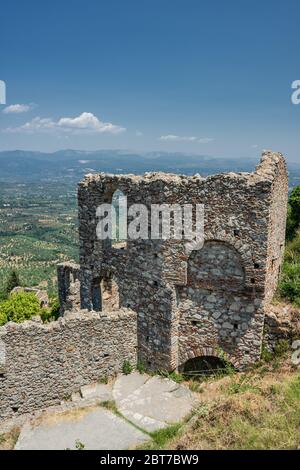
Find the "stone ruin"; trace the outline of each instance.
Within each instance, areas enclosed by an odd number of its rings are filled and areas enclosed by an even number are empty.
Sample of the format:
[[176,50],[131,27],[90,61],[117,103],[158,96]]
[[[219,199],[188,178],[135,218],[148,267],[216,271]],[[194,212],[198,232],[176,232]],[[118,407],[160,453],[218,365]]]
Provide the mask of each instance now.
[[[79,184],[78,195],[80,255],[80,265],[68,264],[58,266],[58,283],[62,314],[74,310],[84,310],[88,313],[126,308],[137,313],[137,359],[149,369],[180,370],[188,363],[199,357],[208,356],[218,357],[224,353],[234,366],[240,369],[259,360],[262,346],[265,314],[275,292],[284,250],[288,187],[288,180],[285,160],[281,154],[267,151],[263,155],[255,171],[251,173],[231,173],[202,177],[198,175],[188,176],[160,173],[147,173],[143,176],[103,174],[90,174]],[[120,246],[105,240],[99,240],[96,235],[97,218],[95,209],[103,203],[111,203],[117,190],[127,196],[128,206],[138,203],[146,205],[150,209],[150,204],[204,204],[204,248],[187,253],[184,240],[128,240]]]
[[[265,152],[254,173],[230,173],[205,177],[198,176],[183,176],[160,173],[148,173],[143,176],[101,174],[87,175],[79,185],[78,194],[79,218],[80,264],[67,263],[58,266],[58,283],[61,308],[61,318],[44,325],[38,317],[20,324],[10,322],[0,328],[0,424],[16,416],[59,403],[76,392],[83,386],[121,372],[125,359],[134,365],[139,361],[149,370],[192,370],[197,367],[198,358],[207,357],[217,359],[225,354],[235,367],[242,369],[260,359],[263,339],[273,345],[280,337],[289,338],[291,329],[287,314],[282,328],[277,314],[272,309],[271,301],[277,285],[284,248],[288,187],[286,164],[282,154]],[[128,240],[119,244],[98,240],[96,233],[97,220],[96,210],[99,205],[112,201],[117,190],[127,196],[128,205],[142,203],[148,207],[152,204],[204,204],[204,245],[200,250],[186,250],[186,240]]]

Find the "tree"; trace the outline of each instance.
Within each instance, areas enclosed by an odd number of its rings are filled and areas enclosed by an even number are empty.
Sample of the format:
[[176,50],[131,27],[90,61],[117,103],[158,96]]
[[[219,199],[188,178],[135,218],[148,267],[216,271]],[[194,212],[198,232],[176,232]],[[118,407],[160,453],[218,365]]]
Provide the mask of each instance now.
[[12,270],[10,274],[9,275],[6,285],[6,290],[7,296],[15,287],[20,286],[20,280],[17,272],[15,271],[17,270]]
[[287,239],[290,240],[294,237],[296,230],[299,228],[300,224],[300,185],[295,187],[290,194],[289,201],[287,219],[287,227],[286,231]]
[[30,292],[17,292],[10,295],[8,299],[0,303],[0,324],[4,324],[8,321],[12,321],[18,323],[28,320],[33,316],[39,315],[41,312],[39,301],[37,297],[34,293]]

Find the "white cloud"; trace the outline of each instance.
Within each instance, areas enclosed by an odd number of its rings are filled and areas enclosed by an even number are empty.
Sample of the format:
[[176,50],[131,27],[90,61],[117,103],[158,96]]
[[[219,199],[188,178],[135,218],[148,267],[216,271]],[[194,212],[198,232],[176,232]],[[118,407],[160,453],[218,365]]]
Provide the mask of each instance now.
[[18,127],[5,129],[4,131],[14,133],[20,133],[24,132],[26,133],[47,132],[60,133],[81,134],[85,133],[90,134],[104,133],[117,134],[126,130],[125,128],[109,123],[103,122],[97,118],[93,113],[83,112],[82,114],[74,118],[68,117],[63,117],[56,121],[51,118],[44,118],[36,117],[23,125]]
[[166,135],[163,135],[158,139],[162,141],[177,142],[183,142],[181,141],[189,142],[196,142],[204,144],[207,143],[211,142],[215,139],[209,138],[200,138],[193,136],[181,136],[170,134]]
[[197,139],[197,137],[191,136],[181,136],[170,134],[168,135],[162,135],[160,138],[161,141],[171,141],[175,142],[182,141],[196,141]]
[[5,114],[16,114],[25,113],[32,109],[32,106],[27,104],[13,104],[4,108],[2,112]]
[[111,133],[116,134],[125,131],[125,128],[115,125],[111,123],[106,123],[99,120],[93,113],[83,112],[80,116],[73,118],[62,118],[58,121],[57,125],[65,129],[77,129],[90,131],[98,133]]
[[206,144],[214,141],[214,139],[212,138],[200,138],[196,141],[199,143]]
[[253,144],[252,146],[251,144],[251,148],[255,149],[259,147],[258,146],[257,144]]

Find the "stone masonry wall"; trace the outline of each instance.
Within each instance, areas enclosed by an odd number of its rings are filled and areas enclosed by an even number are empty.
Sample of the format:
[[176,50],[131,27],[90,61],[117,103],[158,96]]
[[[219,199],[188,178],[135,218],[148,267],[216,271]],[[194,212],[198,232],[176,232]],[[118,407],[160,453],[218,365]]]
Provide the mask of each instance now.
[[[277,285],[284,254],[285,244],[285,235],[288,197],[288,180],[285,162],[277,157],[273,164],[267,169],[267,173],[272,181],[272,186],[269,221],[268,246],[265,281],[266,289],[266,300],[270,301],[274,295]],[[257,171],[266,174],[265,162],[262,162]]]
[[137,329],[136,314],[129,310],[121,310],[107,314],[81,312],[71,313],[55,322],[44,324],[34,321],[28,321],[20,324],[10,323],[0,328],[0,421],[16,415],[57,404],[82,386],[122,371],[123,361],[128,359],[132,364],[136,363]]
[[264,330],[264,346],[270,351],[274,351],[281,341],[285,340],[291,345],[294,340],[300,340],[300,309],[289,305],[269,305],[266,311]]
[[66,263],[57,265],[58,290],[60,309],[62,313],[65,311],[80,310],[80,266],[74,263],[66,262]]
[[[243,367],[256,361],[260,355],[262,342],[265,306],[269,302],[276,287],[283,249],[287,198],[287,173],[283,155],[267,151],[263,155],[260,163],[253,173],[232,173],[215,175],[204,178],[199,175],[185,176],[160,173],[147,173],[143,176],[100,174],[87,175],[78,188],[80,257],[80,284],[81,308],[92,310],[102,310],[99,285],[105,278],[113,278],[117,285],[120,307],[130,308],[137,312],[138,324],[138,357],[148,368],[173,370],[188,359],[207,351],[217,351],[218,346],[222,347],[237,366]],[[146,205],[150,212],[151,204],[204,204],[204,232],[205,244],[201,251],[186,249],[185,240],[129,240],[121,250],[106,241],[97,240],[96,231],[98,220],[96,214],[97,207],[103,203],[111,203],[115,191],[121,191],[127,198],[128,206],[138,203]]]
[[179,365],[183,364],[189,359],[204,355],[203,350],[210,349],[212,355],[219,355],[216,351],[217,346],[227,353],[230,357],[232,362],[240,367],[254,360],[254,351],[258,351],[256,359],[258,361],[261,341],[260,333],[263,323],[263,316],[262,301],[258,298],[253,299],[252,293],[246,292],[244,288],[244,274],[241,257],[236,250],[226,244],[219,242],[206,242],[201,250],[193,252],[190,256],[188,263],[188,276],[187,285],[178,288],[179,344]]

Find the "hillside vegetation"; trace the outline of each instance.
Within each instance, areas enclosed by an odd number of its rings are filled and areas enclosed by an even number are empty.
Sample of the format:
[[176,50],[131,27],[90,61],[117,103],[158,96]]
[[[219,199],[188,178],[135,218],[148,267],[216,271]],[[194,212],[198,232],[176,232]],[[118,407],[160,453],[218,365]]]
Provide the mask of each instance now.
[[[288,450],[300,448],[300,371],[291,364],[290,358],[287,353],[284,359],[275,358],[268,364],[262,364],[250,371],[243,373],[235,373],[222,378],[213,378],[201,383],[188,383],[193,390],[198,389],[199,404],[191,417],[180,426],[174,427],[164,432],[160,432],[161,444],[160,448],[180,450],[190,449],[205,450],[260,450],[283,449]],[[150,443],[148,448],[157,448]]]
[[277,297],[290,302],[296,306],[300,306],[300,186],[296,186],[292,191],[289,199],[286,234],[286,244],[284,260],[282,268],[282,272],[278,288],[278,293]]

